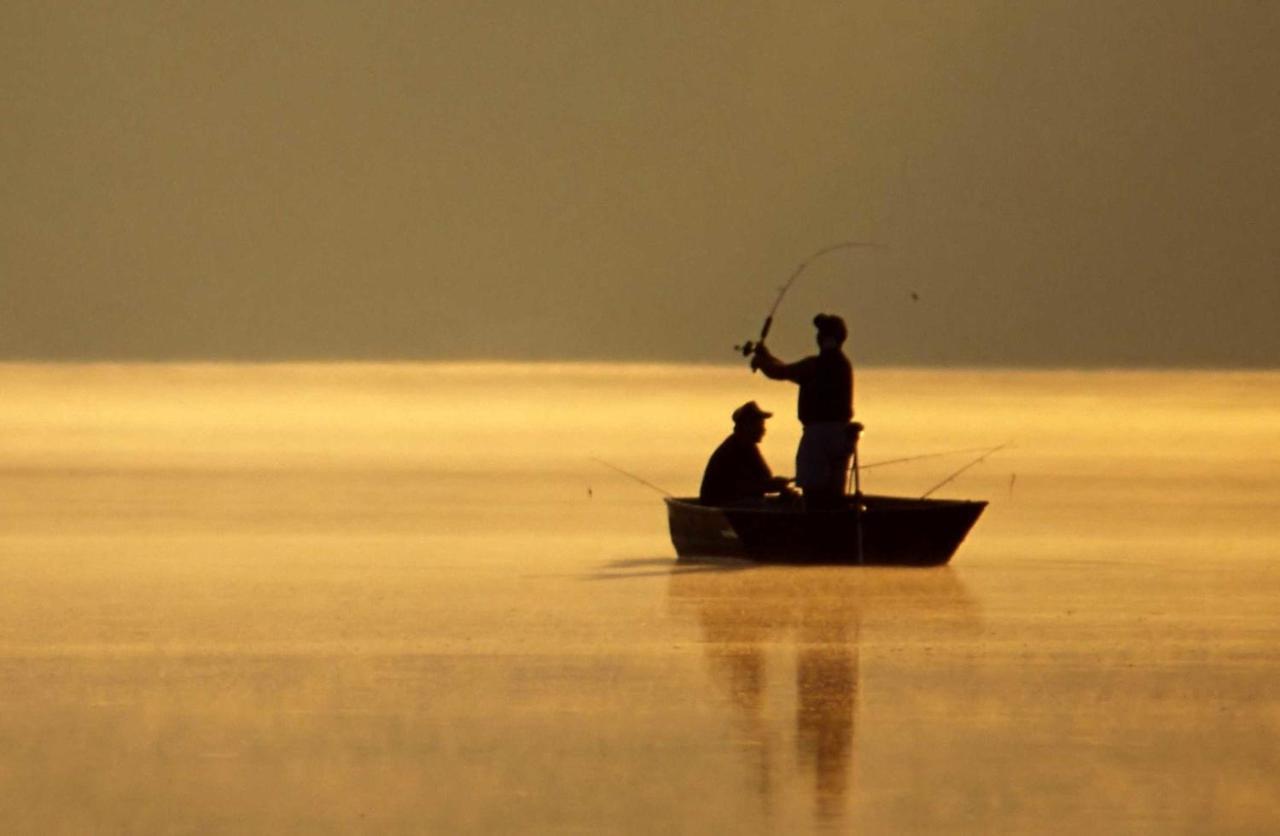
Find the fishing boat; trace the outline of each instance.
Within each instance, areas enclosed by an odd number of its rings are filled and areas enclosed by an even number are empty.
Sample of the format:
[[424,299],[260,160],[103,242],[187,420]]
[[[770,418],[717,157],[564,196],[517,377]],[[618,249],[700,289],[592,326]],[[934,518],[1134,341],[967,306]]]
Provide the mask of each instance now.
[[[847,428],[852,468],[848,472],[850,488],[833,507],[810,508],[799,496],[784,494],[717,506],[704,503],[697,498],[675,496],[615,466],[602,463],[665,494],[670,534],[679,558],[730,557],[766,562],[906,566],[938,566],[948,563],[988,504],[980,500],[930,499],[930,494],[1008,444],[992,447],[917,498],[863,494],[860,475],[864,469],[949,454],[928,454],[865,465],[859,463],[858,445],[864,425],[850,420]],[[801,263],[780,289],[757,338],[734,347],[742,356],[752,358],[751,371],[763,368],[766,376],[799,383],[799,378],[780,373],[776,367],[788,368],[763,348],[784,295],[811,262],[836,251],[880,246],[872,242],[845,241],[820,249]],[[824,334],[838,347],[848,334],[841,317],[820,313],[813,321],[823,353],[828,347]],[[852,416],[852,369],[841,352],[849,376],[847,389],[828,386],[829,397],[846,394],[845,415]],[[762,419],[770,416],[752,402],[748,403]],[[804,421],[804,383],[801,387],[800,416]],[[757,363],[762,352],[770,363]]]
[[936,566],[948,563],[987,505],[986,501],[850,495],[842,506],[827,510],[806,510],[802,503],[790,498],[766,499],[723,507],[703,505],[697,498],[666,497],[670,534],[678,556],[682,559],[705,557],[735,557],[764,562],[912,566]]

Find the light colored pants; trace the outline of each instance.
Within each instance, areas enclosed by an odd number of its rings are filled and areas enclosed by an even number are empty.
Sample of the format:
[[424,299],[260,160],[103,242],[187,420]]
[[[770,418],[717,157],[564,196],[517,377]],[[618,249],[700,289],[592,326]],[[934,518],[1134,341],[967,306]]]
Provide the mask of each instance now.
[[847,421],[811,423],[805,426],[796,456],[796,483],[808,494],[843,494],[852,452]]

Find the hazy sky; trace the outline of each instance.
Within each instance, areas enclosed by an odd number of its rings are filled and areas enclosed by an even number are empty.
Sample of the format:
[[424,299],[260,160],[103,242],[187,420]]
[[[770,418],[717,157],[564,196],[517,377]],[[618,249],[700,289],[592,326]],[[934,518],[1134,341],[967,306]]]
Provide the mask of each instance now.
[[0,358],[582,358],[732,361],[731,343],[754,335],[777,287],[810,251],[849,237],[883,242],[888,251],[833,255],[814,264],[782,307],[773,342],[780,354],[809,347],[808,319],[819,308],[847,314],[859,362],[900,363],[1280,365],[1280,3],[1263,0],[1029,0],[1025,2],[478,2],[5,2],[0,13]]

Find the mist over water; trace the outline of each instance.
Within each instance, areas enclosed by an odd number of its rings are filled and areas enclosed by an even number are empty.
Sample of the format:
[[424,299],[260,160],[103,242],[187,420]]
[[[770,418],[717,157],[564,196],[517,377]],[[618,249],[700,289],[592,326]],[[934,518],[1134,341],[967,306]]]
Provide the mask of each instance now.
[[[749,398],[775,413],[762,448],[776,473],[793,473],[795,389],[734,368],[630,365],[0,365],[0,818],[17,832],[198,832],[721,831],[1262,831],[1280,818],[1274,779],[1280,764],[1280,373],[858,370],[856,401],[864,462],[1014,442],[938,493],[992,502],[949,568],[935,571],[676,565],[659,495],[591,461],[599,456],[677,494],[695,493],[705,458],[730,428],[729,412]],[[963,454],[868,470],[863,485],[874,493],[919,495],[970,459]]]

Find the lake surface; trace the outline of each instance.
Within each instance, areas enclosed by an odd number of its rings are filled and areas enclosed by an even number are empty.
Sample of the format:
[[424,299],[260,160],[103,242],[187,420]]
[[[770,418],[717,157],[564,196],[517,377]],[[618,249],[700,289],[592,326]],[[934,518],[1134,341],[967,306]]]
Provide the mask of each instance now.
[[[795,390],[736,368],[582,365],[0,365],[0,818],[8,832],[322,833],[631,832],[1275,832],[1280,812],[1280,373],[860,370],[856,385],[864,462],[1013,442],[937,492],[992,503],[950,566],[937,571],[676,564],[659,495],[590,460],[596,455],[675,493],[695,493],[705,458],[730,428],[729,412],[750,397],[777,413],[763,447],[776,472],[793,472]],[[973,458],[971,453],[867,470],[870,492],[919,495]]]

